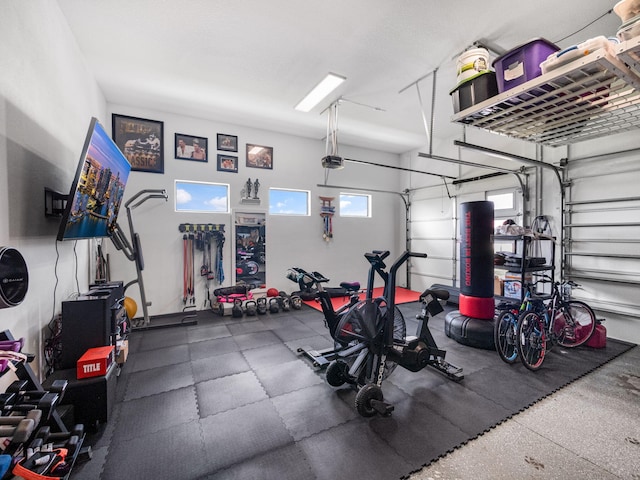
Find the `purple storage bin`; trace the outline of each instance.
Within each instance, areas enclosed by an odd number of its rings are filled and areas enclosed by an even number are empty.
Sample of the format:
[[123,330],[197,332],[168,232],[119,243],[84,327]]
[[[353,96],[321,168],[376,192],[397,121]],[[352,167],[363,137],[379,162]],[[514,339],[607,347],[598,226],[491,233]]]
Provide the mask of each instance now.
[[545,39],[541,38],[536,38],[510,51],[495,59],[492,65],[495,69],[498,88],[500,93],[515,87],[532,79],[541,75],[540,63],[547,59],[549,55],[560,50],[559,47]]

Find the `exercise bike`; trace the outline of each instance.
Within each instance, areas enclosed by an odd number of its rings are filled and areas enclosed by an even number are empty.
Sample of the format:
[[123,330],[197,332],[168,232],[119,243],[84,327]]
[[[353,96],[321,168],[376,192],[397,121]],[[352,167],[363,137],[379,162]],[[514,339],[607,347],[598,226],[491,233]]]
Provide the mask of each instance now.
[[[326,370],[326,379],[330,385],[338,387],[348,383],[354,386],[357,391],[355,402],[356,409],[364,418],[378,414],[389,416],[395,407],[384,401],[381,386],[384,379],[388,377],[398,365],[412,372],[417,372],[429,366],[456,382],[463,380],[462,369],[445,361],[446,352],[438,347],[428,327],[429,315],[434,316],[444,311],[438,300],[448,300],[449,291],[426,289],[419,297],[423,305],[419,315],[416,336],[407,336],[404,318],[395,304],[396,272],[411,257],[425,258],[426,254],[405,251],[393,264],[387,274],[383,260],[388,256],[389,251],[364,254],[371,265],[367,298],[353,305],[342,316],[336,328],[334,339],[340,348]],[[371,298],[374,277],[376,273],[384,280],[384,296],[375,299]]]
[[[293,267],[287,273],[286,277],[298,284],[301,292],[306,292],[315,291],[314,298],[319,301],[325,320],[325,325],[329,330],[331,337],[334,338],[336,328],[342,317],[352,306],[359,302],[360,282],[341,282],[340,287],[344,296],[349,296],[349,302],[342,306],[336,312],[331,301],[332,296],[335,296],[335,292],[331,292],[322,285],[330,281],[325,276],[318,272],[309,272],[297,267]],[[336,347],[317,350],[305,346],[297,349],[298,353],[301,353],[311,361],[314,367],[324,369],[335,357],[338,350],[342,348],[342,344]]]

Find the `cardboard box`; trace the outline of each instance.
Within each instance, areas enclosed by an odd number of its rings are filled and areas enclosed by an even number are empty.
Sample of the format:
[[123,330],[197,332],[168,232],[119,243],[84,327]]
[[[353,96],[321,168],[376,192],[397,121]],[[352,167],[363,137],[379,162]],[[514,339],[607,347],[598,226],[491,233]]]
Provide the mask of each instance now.
[[498,275],[494,275],[494,295],[499,296],[503,296],[503,281]]
[[124,340],[120,340],[116,342],[118,353],[117,357],[116,358],[116,362],[120,365],[124,364],[126,361],[128,357],[128,340],[126,339]]
[[104,347],[89,348],[78,360],[76,370],[77,378],[80,379],[106,375],[108,369],[114,360],[114,346],[106,346]]

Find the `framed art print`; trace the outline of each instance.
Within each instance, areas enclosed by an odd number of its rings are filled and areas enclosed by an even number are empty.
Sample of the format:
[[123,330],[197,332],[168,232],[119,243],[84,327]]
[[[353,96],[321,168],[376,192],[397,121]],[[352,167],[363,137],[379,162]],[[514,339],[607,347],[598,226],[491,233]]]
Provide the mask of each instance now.
[[113,140],[123,153],[131,165],[133,171],[157,173],[164,173],[164,157],[163,122],[121,115],[112,114],[112,130]]
[[233,135],[222,134],[218,133],[217,136],[217,150],[223,151],[236,152],[238,151],[238,137]]
[[229,172],[238,173],[238,156],[233,156],[221,154],[217,154],[217,170],[223,172]]
[[190,160],[204,162],[208,161],[207,155],[208,149],[208,139],[204,137],[199,137],[175,133],[175,158],[177,159]]
[[246,144],[246,166],[252,168],[273,169],[273,147],[270,147],[252,144]]

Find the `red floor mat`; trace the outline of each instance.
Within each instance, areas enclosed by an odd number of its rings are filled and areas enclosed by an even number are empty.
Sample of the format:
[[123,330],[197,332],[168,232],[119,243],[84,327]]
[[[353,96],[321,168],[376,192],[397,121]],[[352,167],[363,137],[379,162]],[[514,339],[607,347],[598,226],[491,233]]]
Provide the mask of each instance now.
[[[400,304],[412,302],[419,300],[420,292],[413,291],[402,287],[396,287],[396,294],[395,303]],[[333,297],[331,300],[335,311],[343,305],[349,302],[349,296],[344,297]],[[309,301],[302,301],[307,305],[321,312],[321,307],[319,302],[315,300]],[[375,287],[373,291],[373,297],[375,298],[382,295],[383,291],[383,287]],[[364,299],[365,298],[365,294],[361,293],[359,298]]]

